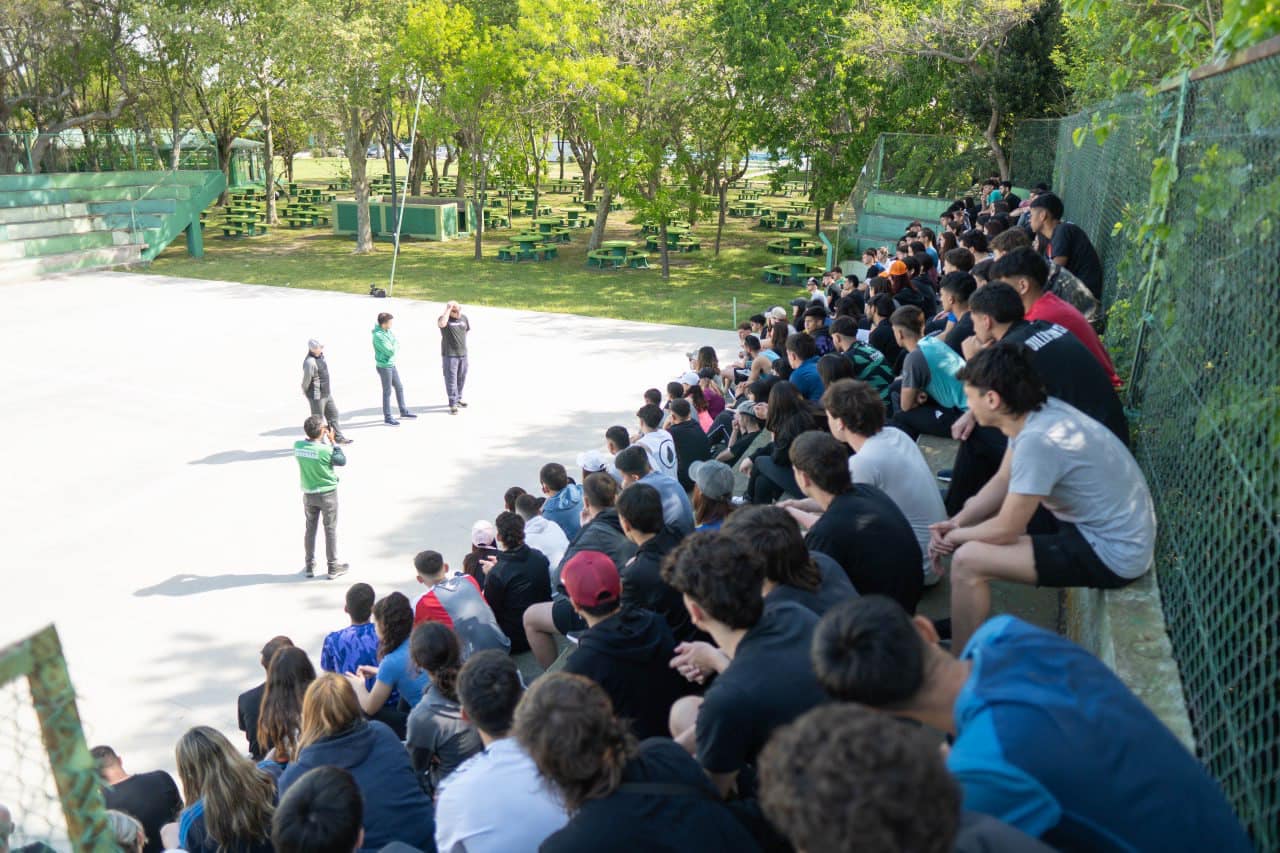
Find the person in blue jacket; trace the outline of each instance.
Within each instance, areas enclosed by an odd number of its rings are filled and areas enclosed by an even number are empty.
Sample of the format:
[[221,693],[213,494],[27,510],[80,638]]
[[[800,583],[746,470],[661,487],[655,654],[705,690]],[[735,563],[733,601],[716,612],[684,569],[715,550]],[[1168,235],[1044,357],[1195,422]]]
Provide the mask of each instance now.
[[400,842],[428,853],[435,852],[433,805],[421,787],[403,744],[390,728],[379,722],[365,719],[353,688],[345,678],[334,673],[323,673],[307,690],[303,705],[301,733],[296,757],[280,778],[279,789],[282,798],[303,774],[316,767],[331,766],[347,770],[356,781],[364,801],[363,829],[364,833],[363,850],[378,850],[393,842]]
[[1253,847],[1222,792],[1203,766],[1105,664],[1073,642],[1004,614],[989,620],[969,639],[958,658],[941,648],[931,620],[911,616],[887,596],[868,596],[840,604],[825,614],[814,634],[811,660],[827,694],[916,721],[954,737],[946,764],[962,788],[964,809],[990,815],[1061,850],[1245,853]]

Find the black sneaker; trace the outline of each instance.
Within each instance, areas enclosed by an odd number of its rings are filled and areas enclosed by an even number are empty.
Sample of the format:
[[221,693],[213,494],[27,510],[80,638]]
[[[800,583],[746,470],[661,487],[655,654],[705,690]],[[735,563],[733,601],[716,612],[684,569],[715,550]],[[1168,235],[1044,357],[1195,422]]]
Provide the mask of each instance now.
[[310,579],[315,577],[314,571],[313,567],[305,567],[303,573],[304,577]]
[[459,400],[457,404],[458,407],[466,408],[468,405],[467,403],[460,400]]
[[415,419],[418,417],[416,414],[409,412],[404,412],[400,413],[400,419]]
[[349,570],[349,564],[345,563],[336,563],[329,567],[327,575],[328,579],[331,580],[346,574]]
[[335,443],[341,445],[347,445],[351,444],[355,440],[342,436],[335,439]]
[[384,420],[385,424],[393,426],[399,426],[399,421],[389,417]]
[[952,481],[952,476],[953,472],[952,469],[942,469],[937,472],[936,477],[940,482],[949,483]]

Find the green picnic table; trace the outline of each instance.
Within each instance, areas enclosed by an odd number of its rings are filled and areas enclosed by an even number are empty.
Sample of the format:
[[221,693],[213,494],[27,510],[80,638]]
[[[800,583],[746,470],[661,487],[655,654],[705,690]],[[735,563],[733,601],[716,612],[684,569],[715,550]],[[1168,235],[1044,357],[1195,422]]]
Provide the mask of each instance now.
[[533,220],[542,235],[550,235],[553,229],[565,225],[561,217],[545,216]]
[[581,215],[586,212],[584,207],[578,206],[569,206],[564,209],[566,223],[577,228],[581,225]]
[[604,241],[600,244],[602,249],[607,249],[612,257],[626,257],[628,250],[635,245],[635,241],[617,240]]
[[809,256],[791,255],[778,258],[780,264],[788,267],[788,278],[799,279],[803,278],[808,274],[810,266],[814,266],[812,260]]

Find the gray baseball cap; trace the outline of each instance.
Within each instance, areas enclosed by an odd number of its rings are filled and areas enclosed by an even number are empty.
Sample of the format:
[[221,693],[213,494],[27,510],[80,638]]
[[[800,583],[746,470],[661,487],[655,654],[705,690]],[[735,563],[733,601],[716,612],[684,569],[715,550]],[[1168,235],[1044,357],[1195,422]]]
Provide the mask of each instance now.
[[734,488],[734,475],[728,465],[716,460],[694,461],[689,467],[689,475],[701,491],[704,496],[717,500],[729,500],[732,496]]

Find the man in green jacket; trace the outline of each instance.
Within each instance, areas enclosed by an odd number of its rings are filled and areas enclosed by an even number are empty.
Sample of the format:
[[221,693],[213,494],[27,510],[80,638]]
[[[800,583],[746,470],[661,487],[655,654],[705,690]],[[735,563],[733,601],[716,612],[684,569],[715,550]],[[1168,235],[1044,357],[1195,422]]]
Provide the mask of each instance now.
[[336,541],[337,499],[336,491],[339,480],[333,468],[346,465],[346,458],[341,448],[334,444],[335,430],[318,415],[312,415],[305,420],[303,427],[306,438],[294,443],[294,456],[298,463],[303,494],[306,529],[304,540],[305,562],[305,577],[314,577],[316,535],[319,522],[323,520],[329,580],[345,574],[349,568],[349,564],[338,562]]
[[412,419],[418,417],[406,408],[403,389],[395,363],[395,358],[398,348],[398,342],[391,330],[393,315],[384,311],[377,316],[377,324],[372,331],[372,338],[376,368],[381,381],[382,391],[382,405],[385,423],[396,427],[400,423],[392,417],[390,409],[390,397],[394,387],[401,418]]

